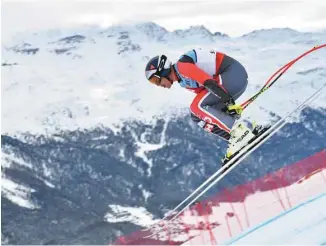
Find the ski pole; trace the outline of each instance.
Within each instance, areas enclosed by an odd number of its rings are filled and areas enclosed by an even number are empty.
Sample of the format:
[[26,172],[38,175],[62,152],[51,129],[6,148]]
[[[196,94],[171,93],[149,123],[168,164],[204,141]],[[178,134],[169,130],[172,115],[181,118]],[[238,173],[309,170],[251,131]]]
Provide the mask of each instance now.
[[[302,58],[310,53],[311,53],[319,49],[326,47],[326,44],[323,44],[318,46],[318,45],[307,51],[301,55],[291,61],[283,66],[272,75],[267,81],[261,90],[253,96],[243,103],[241,105],[244,110],[250,103],[251,103],[257,99],[257,97],[263,93],[268,89],[294,64]],[[276,75],[276,77],[272,82],[272,80]]]

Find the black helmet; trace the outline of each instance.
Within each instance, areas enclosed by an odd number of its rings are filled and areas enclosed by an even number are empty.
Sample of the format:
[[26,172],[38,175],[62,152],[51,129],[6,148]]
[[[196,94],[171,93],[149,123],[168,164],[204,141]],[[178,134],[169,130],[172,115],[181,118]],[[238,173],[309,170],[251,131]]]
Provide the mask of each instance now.
[[158,77],[159,78],[163,77],[167,77],[170,75],[171,71],[172,62],[168,60],[166,56],[164,55],[160,55],[162,56],[156,56],[151,59],[147,64],[145,70],[145,74],[147,79],[149,80],[154,76]]

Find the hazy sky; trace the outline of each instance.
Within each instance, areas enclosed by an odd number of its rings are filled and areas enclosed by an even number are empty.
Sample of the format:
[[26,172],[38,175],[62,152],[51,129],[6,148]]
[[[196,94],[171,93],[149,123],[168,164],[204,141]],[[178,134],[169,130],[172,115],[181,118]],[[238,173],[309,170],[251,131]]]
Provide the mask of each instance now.
[[211,0],[207,1],[191,0],[180,0],[176,1],[168,0],[146,0],[114,0],[90,1],[64,0],[38,0],[30,1],[2,0],[2,34],[3,38],[9,37],[14,33],[19,31],[34,30],[84,24],[94,24],[102,26],[107,26],[115,23],[148,20],[152,20],[170,30],[188,27],[192,25],[204,25],[213,32],[220,31],[232,36],[238,36],[256,29],[276,27],[289,27],[304,31],[312,31],[326,29],[326,0],[288,1],[267,1],[261,0],[257,1],[239,0]]

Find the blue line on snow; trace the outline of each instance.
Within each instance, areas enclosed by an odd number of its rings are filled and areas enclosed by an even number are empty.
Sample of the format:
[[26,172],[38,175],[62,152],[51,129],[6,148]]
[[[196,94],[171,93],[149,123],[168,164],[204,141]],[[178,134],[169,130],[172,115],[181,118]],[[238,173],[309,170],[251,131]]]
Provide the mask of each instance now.
[[235,238],[230,240],[229,242],[225,243],[225,245],[230,245],[243,238],[255,231],[263,227],[276,220],[293,211],[314,201],[326,196],[326,193],[324,193],[320,195],[307,201],[302,203],[291,209],[284,212],[283,212],[275,217],[274,217],[271,219],[267,220],[267,221],[256,226],[244,233],[239,236],[235,237]]

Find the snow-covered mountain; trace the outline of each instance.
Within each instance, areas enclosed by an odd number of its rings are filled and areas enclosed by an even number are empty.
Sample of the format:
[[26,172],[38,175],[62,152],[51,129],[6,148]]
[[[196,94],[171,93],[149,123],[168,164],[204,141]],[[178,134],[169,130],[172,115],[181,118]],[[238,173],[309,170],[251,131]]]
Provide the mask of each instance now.
[[[300,33],[291,29],[276,29],[256,31],[238,38],[231,38],[222,34],[212,34],[203,26],[169,32],[154,23],[144,23],[133,26],[115,26],[105,29],[88,28],[77,30],[55,30],[39,33],[24,33],[14,37],[12,43],[6,44],[2,47],[3,55],[2,63],[8,65],[2,67],[3,79],[3,117],[7,120],[3,122],[2,133],[33,132],[38,133],[53,132],[64,129],[70,130],[93,127],[100,124],[106,126],[119,122],[121,118],[143,118],[149,120],[156,114],[166,115],[168,111],[187,108],[194,95],[175,86],[170,92],[154,87],[147,83],[144,77],[144,66],[150,57],[162,52],[175,60],[184,52],[195,47],[213,48],[218,49],[236,58],[246,65],[250,78],[250,86],[242,98],[246,98],[258,89],[275,70],[313,46],[325,42],[326,33]],[[325,48],[301,60],[273,89],[259,104],[279,114],[284,110],[277,105],[281,103],[286,107],[307,95],[323,83],[322,78],[325,74]],[[323,100],[318,103],[324,107]],[[294,89],[297,95],[291,94]],[[276,93],[281,96],[275,98]]]
[[[294,58],[316,45],[326,42],[326,32],[314,33],[302,33],[289,29],[259,30],[234,39],[220,33],[212,33],[202,26],[170,32],[154,23],[140,23],[133,26],[115,26],[105,29],[90,27],[78,29],[54,30],[38,33],[20,33],[2,47],[2,195],[2,233],[7,243],[100,244],[112,242],[117,236],[133,231],[141,226],[130,208],[138,208],[142,215],[158,217],[178,203],[219,167],[219,160],[226,144],[202,131],[190,121],[188,108],[194,95],[175,85],[170,91],[154,87],[144,79],[144,67],[149,58],[162,52],[174,60],[188,50],[197,47],[218,49],[241,61],[246,67],[250,77],[249,88],[239,100],[244,100],[258,90],[273,72]],[[210,193],[249,180],[305,157],[325,148],[326,100],[325,93],[310,108],[306,109],[299,117],[248,159]],[[268,91],[251,106],[244,115],[247,120],[255,119],[263,123],[272,121],[283,115],[318,88],[326,83],[326,49],[321,49],[306,57],[295,65]]]

